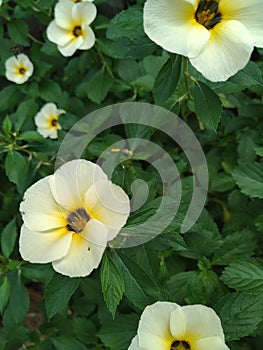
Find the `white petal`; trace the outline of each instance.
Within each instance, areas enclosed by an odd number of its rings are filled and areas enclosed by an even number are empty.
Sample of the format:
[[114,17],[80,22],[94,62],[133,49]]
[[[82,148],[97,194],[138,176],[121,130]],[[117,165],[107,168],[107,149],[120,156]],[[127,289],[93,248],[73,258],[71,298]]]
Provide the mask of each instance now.
[[200,54],[207,44],[210,38],[210,32],[203,26],[199,24],[194,24],[193,28],[189,34],[187,43],[188,47],[187,49],[188,51],[187,56],[190,58],[194,58],[200,55]]
[[83,50],[90,49],[93,45],[94,47],[95,41],[95,35],[92,29],[87,25],[83,25],[82,27],[83,33],[83,42],[79,49]]
[[253,40],[244,26],[239,21],[225,21],[217,24],[211,32],[211,39],[199,56],[190,60],[193,66],[199,71],[208,79],[212,81],[224,81],[241,69],[245,67],[248,62],[253,49]]
[[194,348],[196,350],[212,350],[210,349],[217,350],[230,350],[229,348],[220,337],[215,337],[217,336],[213,337],[203,338],[196,342]]
[[72,34],[70,30],[61,28],[56,23],[54,19],[48,26],[47,29],[47,36],[50,41],[58,45],[63,46],[70,42],[72,39]]
[[22,201],[20,205],[20,209],[25,224],[29,230],[36,231],[44,231],[56,228],[65,227],[67,223],[65,213],[63,213],[61,208],[58,206],[53,197],[48,182],[53,176],[47,176],[34,184],[26,190],[24,197],[24,201]]
[[106,180],[107,176],[98,165],[83,159],[77,159],[66,163],[56,170],[49,182],[52,193],[57,202],[63,207],[69,210],[69,211],[73,211],[79,208],[83,207],[85,195],[88,189],[92,186],[95,181],[102,180]]
[[125,224],[130,212],[130,202],[128,197],[124,191],[120,187],[115,185],[110,181],[98,181],[86,192],[85,199],[85,207],[89,213],[92,217],[98,220],[107,226],[109,230],[108,240],[113,239]]
[[138,342],[138,336],[135,336],[132,340],[132,341],[128,349],[129,350],[143,350],[143,349],[139,347]]
[[57,129],[54,129],[50,130],[49,134],[49,138],[53,139],[57,139],[58,137]]
[[27,229],[25,225],[22,225],[21,232],[19,242],[19,247],[20,253],[23,259],[29,261],[33,263],[47,263],[65,256],[69,249],[71,242],[72,237],[72,233],[66,231],[66,229],[60,229],[49,232],[42,233],[40,232],[34,232]]
[[46,119],[49,119],[50,116],[57,116],[58,112],[57,114],[58,109],[57,111],[57,106],[53,103],[47,103],[41,108],[41,112]]
[[241,22],[249,31],[255,40],[254,46],[263,47],[263,23],[262,18],[263,8],[263,4],[262,0],[249,0],[251,1],[243,0],[221,0],[219,4],[219,10],[223,13],[226,20],[237,20]]
[[76,3],[76,4],[73,8],[72,14],[73,18],[76,23],[78,22],[83,24],[87,24],[88,25],[92,23],[96,17],[97,11],[96,7],[93,3],[89,2],[79,2],[81,3]]
[[[186,341],[192,338],[196,340],[201,338],[208,337],[212,337],[217,336],[224,341],[224,336],[220,320],[214,310],[210,308],[203,305],[188,305],[180,308],[172,312],[171,317],[171,331],[175,339],[183,337],[185,336],[189,339],[185,339]],[[181,318],[183,323],[185,323],[185,334],[182,333],[183,328],[180,324]]]
[[58,26],[64,29],[69,29],[73,27],[74,27],[74,22],[72,17],[73,7],[75,6],[74,3],[70,2],[65,2],[63,3],[57,3],[55,7],[55,21]]
[[58,46],[58,50],[60,51],[63,56],[67,57],[71,56],[80,48],[83,43],[83,38],[84,37],[80,36],[77,38],[72,38],[72,40],[65,45],[63,46]]
[[162,0],[161,2],[158,0],[147,0],[144,9],[144,30],[151,40],[170,52],[181,54],[187,56],[189,47],[188,46],[188,42],[189,36],[196,24],[194,17],[195,8],[192,3],[182,0]]
[[91,238],[94,242],[95,239],[100,244],[96,244],[91,241],[89,241],[83,236],[78,234],[74,234],[72,240],[70,248],[66,256],[59,260],[53,262],[53,266],[56,271],[62,274],[72,277],[84,277],[90,274],[93,270],[93,269],[97,268],[102,258],[102,256],[106,246],[107,234],[107,229],[102,225],[95,220],[89,220],[91,221],[87,224],[88,228],[85,234],[86,236]]
[[52,135],[52,130],[51,130],[47,127],[38,127],[37,130],[44,138],[46,138],[50,137],[51,133]]
[[11,70],[16,69],[16,68],[18,65],[19,64],[17,58],[14,56],[13,56],[9,58],[5,61],[5,67],[7,70]]
[[157,350],[170,349],[173,340],[170,330],[170,316],[172,311],[173,311],[180,306],[176,304],[168,302],[156,302],[156,303],[146,307],[141,316],[139,324],[138,331],[139,346],[143,349],[152,349]]

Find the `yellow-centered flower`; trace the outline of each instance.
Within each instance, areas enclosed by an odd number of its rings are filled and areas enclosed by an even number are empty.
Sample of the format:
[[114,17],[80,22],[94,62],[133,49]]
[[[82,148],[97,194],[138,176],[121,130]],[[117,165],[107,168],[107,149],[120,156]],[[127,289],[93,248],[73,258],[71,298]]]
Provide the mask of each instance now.
[[52,262],[53,268],[60,273],[72,277],[89,275],[93,269],[98,267],[107,244],[117,235],[126,222],[130,211],[129,198],[119,186],[113,184],[99,166],[91,162],[79,158],[66,163],[56,170],[54,174],[41,179],[25,191],[24,199],[20,206],[20,209],[24,223],[22,227],[19,242],[19,247],[22,258],[33,263],[45,263]]
[[128,350],[213,350],[229,350],[224,341],[224,336],[220,320],[213,309],[202,305],[193,305],[181,306],[175,303],[167,302],[156,302],[156,303],[146,307],[141,316],[139,323],[137,334],[133,339]]
[[90,49],[95,43],[95,35],[89,25],[93,22],[96,16],[96,6],[90,1],[78,2],[74,3],[74,1],[60,1],[55,7],[55,18],[49,25],[47,29],[47,36],[49,40],[55,43],[63,56],[72,56],[77,49],[84,50]]
[[37,131],[43,136],[46,138],[48,137],[52,139],[56,139],[58,136],[57,131],[61,129],[61,127],[59,123],[58,124],[58,119],[60,114],[65,113],[65,111],[57,108],[57,106],[53,103],[46,103],[36,115],[34,118],[35,123],[37,127]]
[[24,54],[21,53],[16,56],[11,57],[6,60],[5,65],[6,70],[5,75],[8,80],[13,82],[17,84],[22,84],[25,82],[32,76],[34,68],[32,63],[28,57]]
[[144,9],[144,28],[147,35],[155,42],[169,52],[180,54],[189,57],[191,64],[207,78],[212,81],[224,81],[241,69],[245,67],[249,60],[254,47],[263,47],[263,23],[262,19],[263,7],[263,0],[161,0],[147,0]]

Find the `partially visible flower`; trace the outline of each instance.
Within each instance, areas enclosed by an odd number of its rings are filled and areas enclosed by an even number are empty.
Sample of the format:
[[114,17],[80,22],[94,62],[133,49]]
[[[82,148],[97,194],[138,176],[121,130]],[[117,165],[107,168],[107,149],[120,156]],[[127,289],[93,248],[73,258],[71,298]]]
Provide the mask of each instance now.
[[137,335],[133,339],[128,350],[205,350],[229,350],[224,341],[224,335],[220,320],[214,310],[203,305],[193,305],[181,306],[175,303],[167,302],[156,302],[156,303],[146,307],[141,316],[139,323]]
[[6,72],[5,75],[8,80],[13,82],[17,84],[22,84],[25,82],[32,76],[34,68],[32,63],[28,57],[24,54],[19,54],[19,55],[8,58],[5,63]]
[[47,29],[47,36],[50,41],[55,43],[63,56],[72,56],[77,49],[84,50],[90,49],[95,43],[95,35],[89,25],[94,21],[97,13],[96,6],[89,1],[75,3],[71,1],[60,1],[55,7],[55,18],[49,25]]
[[248,1],[240,0],[161,0],[147,0],[144,9],[144,29],[149,38],[169,52],[180,54],[189,57],[191,63],[203,76],[212,81],[224,81],[241,69],[245,67],[249,60],[254,47],[263,47],[263,23],[262,19],[263,7],[263,0],[252,0]]
[[89,275],[99,264],[108,241],[112,240],[119,232],[126,222],[130,211],[129,198],[121,188],[111,182],[103,171],[98,165],[83,159],[77,159],[66,163],[56,170],[54,174],[38,181],[25,192],[24,199],[20,206],[20,209],[24,223],[21,229],[19,247],[22,258],[33,263],[45,263],[52,262],[53,268],[60,273],[72,277]]
[[2,0],[0,0],[0,7],[2,4]]
[[65,113],[65,111],[61,109],[58,109],[56,105],[53,103],[46,103],[36,115],[34,118],[35,123],[37,127],[37,131],[43,136],[46,138],[49,137],[52,139],[56,139],[58,136],[57,131],[61,129],[61,127],[59,123],[58,124],[58,119],[60,114]]

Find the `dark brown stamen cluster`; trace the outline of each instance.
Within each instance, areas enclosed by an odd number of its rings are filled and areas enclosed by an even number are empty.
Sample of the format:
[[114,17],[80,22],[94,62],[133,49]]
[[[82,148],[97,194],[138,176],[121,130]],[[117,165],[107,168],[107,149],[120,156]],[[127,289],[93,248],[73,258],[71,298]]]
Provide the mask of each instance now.
[[82,30],[81,26],[75,26],[72,32],[75,37],[78,37],[82,35]]
[[191,349],[191,348],[190,344],[186,341],[182,340],[184,341],[175,340],[171,345],[170,350],[184,350]]
[[209,30],[210,29],[214,28],[217,24],[221,22],[222,18],[222,15],[219,10],[219,0],[200,0],[199,4],[195,13],[195,20]]
[[86,225],[90,218],[88,214],[84,208],[79,208],[75,211],[70,213],[67,218],[67,222],[68,222],[67,226],[66,226],[69,231],[72,231],[76,233],[81,233]]
[[22,67],[20,69],[19,67],[19,72],[22,76],[23,75],[26,73],[26,69]]

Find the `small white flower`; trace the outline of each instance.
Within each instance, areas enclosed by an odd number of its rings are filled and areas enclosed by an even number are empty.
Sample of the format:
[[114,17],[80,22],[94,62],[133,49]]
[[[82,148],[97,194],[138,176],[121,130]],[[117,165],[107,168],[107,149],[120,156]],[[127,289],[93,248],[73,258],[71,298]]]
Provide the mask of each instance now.
[[112,240],[119,232],[126,222],[130,211],[129,198],[121,188],[110,181],[99,166],[86,160],[78,159],[66,163],[56,170],[54,174],[38,181],[25,192],[24,201],[20,204],[20,209],[24,223],[21,229],[19,247],[22,258],[33,263],[45,263],[52,262],[53,267],[57,272],[71,277],[86,276],[90,274],[94,268],[97,268],[101,260],[108,241]]
[[58,122],[58,118],[60,114],[65,113],[65,111],[57,108],[57,106],[53,103],[47,103],[41,108],[40,112],[38,112],[34,118],[35,123],[37,127],[37,131],[43,136],[46,138],[49,137],[52,139],[56,139],[58,136],[57,131],[61,129],[61,127],[59,123]]
[[89,1],[75,3],[71,1],[61,1],[55,7],[55,18],[49,25],[47,29],[47,36],[50,41],[55,43],[63,56],[72,56],[77,49],[84,50],[90,49],[95,43],[95,35],[89,25],[94,21],[97,13],[96,6]]
[[17,84],[22,84],[25,82],[32,76],[34,68],[32,63],[26,55],[21,53],[19,55],[11,57],[6,60],[5,65],[6,70],[5,75],[8,80],[13,82]]
[[241,69],[245,67],[249,60],[254,47],[255,46],[263,48],[263,23],[262,19],[263,7],[263,0],[257,0],[161,0],[147,0],[144,9],[144,29],[149,38],[169,52],[180,54],[189,57],[191,63],[203,76],[212,81],[224,81]]
[[141,316],[139,323],[137,335],[133,339],[128,350],[205,350],[229,350],[224,341],[224,335],[219,317],[216,314],[214,310],[203,305],[193,305],[181,306],[175,303],[167,302],[156,302],[156,303],[146,307]]

